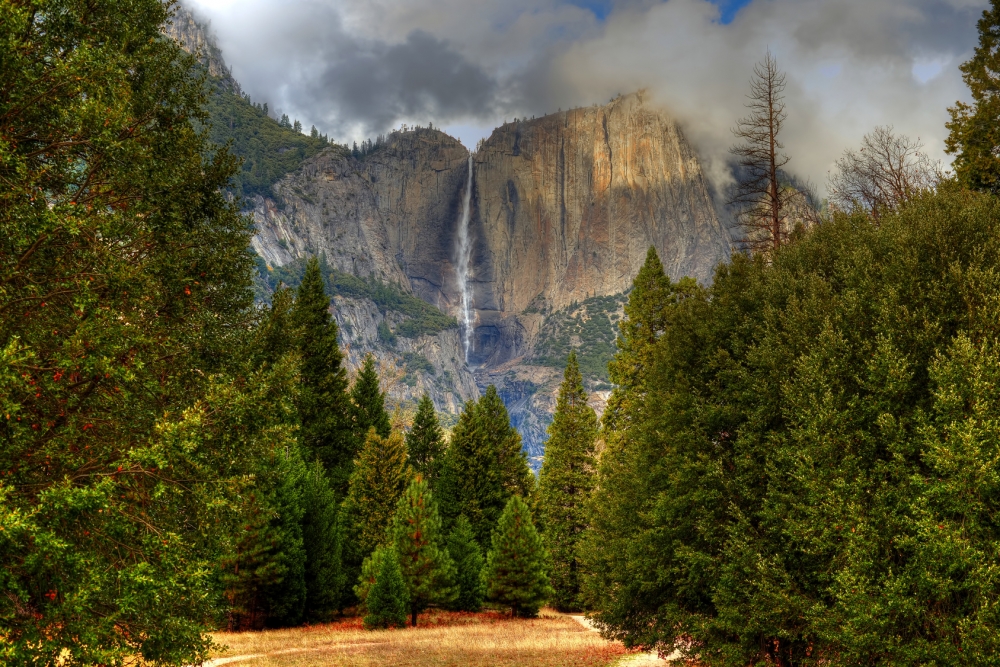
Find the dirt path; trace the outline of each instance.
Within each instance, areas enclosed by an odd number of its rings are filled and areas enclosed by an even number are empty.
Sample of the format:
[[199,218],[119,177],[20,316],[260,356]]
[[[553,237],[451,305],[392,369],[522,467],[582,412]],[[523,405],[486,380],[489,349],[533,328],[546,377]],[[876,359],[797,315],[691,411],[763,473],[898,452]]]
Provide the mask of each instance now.
[[[665,659],[660,659],[655,651],[632,655],[622,659],[617,664],[618,667],[651,667],[655,666],[664,667],[671,660],[675,660],[681,658],[680,653],[676,651]],[[598,633],[598,630],[588,619],[581,615],[571,615],[573,619],[588,629]]]

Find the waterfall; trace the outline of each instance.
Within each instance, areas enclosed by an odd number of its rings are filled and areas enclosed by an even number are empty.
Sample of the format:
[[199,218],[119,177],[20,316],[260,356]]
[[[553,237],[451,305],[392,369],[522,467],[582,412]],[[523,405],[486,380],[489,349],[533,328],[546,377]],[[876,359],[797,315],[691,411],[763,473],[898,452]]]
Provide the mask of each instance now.
[[470,292],[469,278],[472,249],[469,231],[473,169],[473,158],[471,153],[468,160],[468,172],[466,185],[464,191],[462,213],[458,228],[455,262],[458,286],[461,291],[461,320],[463,352],[468,363],[473,321],[472,304],[472,296]]

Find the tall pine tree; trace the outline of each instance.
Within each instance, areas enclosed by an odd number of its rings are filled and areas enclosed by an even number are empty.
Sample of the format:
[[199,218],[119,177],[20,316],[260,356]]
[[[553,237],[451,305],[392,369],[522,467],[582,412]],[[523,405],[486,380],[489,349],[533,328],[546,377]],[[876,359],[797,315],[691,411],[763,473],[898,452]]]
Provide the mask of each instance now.
[[454,601],[458,592],[455,586],[455,565],[444,547],[439,513],[427,483],[419,474],[412,481],[398,503],[390,530],[390,538],[399,560],[403,578],[406,584],[409,598],[411,624],[416,627],[418,614],[432,604],[444,605]]
[[365,358],[361,369],[350,392],[353,420],[353,426],[356,437],[366,438],[370,428],[374,428],[379,436],[385,438],[389,437],[391,428],[390,418],[385,408],[385,395],[381,388],[374,356],[369,353]]
[[305,619],[312,622],[326,620],[338,608],[345,582],[342,566],[342,542],[338,524],[338,509],[336,496],[321,464],[317,461],[309,466],[303,478],[303,499],[304,511],[302,531],[306,557],[305,566],[305,582],[306,588]]
[[456,584],[458,591],[457,597],[448,605],[450,609],[462,611],[480,611],[485,595],[485,585],[481,576],[484,565],[483,553],[475,538],[471,525],[465,515],[460,515],[447,539],[447,551],[455,564],[456,572]]
[[548,559],[541,538],[532,522],[531,513],[526,503],[519,496],[513,496],[506,505],[492,538],[483,577],[487,586],[487,595],[490,600],[509,607],[513,617],[535,617],[543,603],[554,594],[547,575]]
[[615,386],[602,419],[601,437],[604,447],[599,459],[596,488],[591,499],[588,530],[582,536],[578,549],[585,576],[581,582],[585,600],[589,606],[601,607],[604,598],[631,568],[629,551],[632,537],[644,528],[652,497],[641,482],[647,478],[647,471],[655,467],[656,454],[648,452],[638,431],[645,424],[647,388],[656,360],[657,342],[667,330],[679,304],[705,292],[695,281],[685,278],[674,284],[665,273],[654,248],[650,246],[645,263],[634,280],[617,341],[618,350],[609,366],[609,375]]
[[996,193],[1000,190],[1000,84],[997,77],[1000,67],[1000,0],[991,0],[991,7],[985,11],[979,22],[979,43],[971,59],[961,66],[964,81],[969,88],[973,101],[971,105],[960,101],[950,110],[951,120],[946,126],[951,132],[946,140],[946,152],[955,155],[954,166],[957,177],[966,187]]
[[513,495],[527,496],[533,484],[533,477],[527,465],[526,455],[521,451],[520,436],[510,423],[507,411],[495,388],[492,384],[477,403],[468,401],[453,432],[450,444],[446,452],[441,481],[442,504],[450,524],[462,513],[467,517],[480,545],[488,545],[491,534],[509,498]]
[[325,291],[318,259],[314,257],[309,260],[302,282],[298,288],[291,318],[296,330],[301,356],[301,387],[299,409],[301,420],[301,441],[311,455],[322,462],[336,489],[343,494],[346,488],[356,450],[350,427],[350,405],[347,394],[347,376],[342,364],[343,356],[338,344],[338,327],[330,312],[330,301]]
[[411,428],[406,437],[406,441],[410,464],[418,474],[423,475],[431,489],[434,489],[440,475],[440,469],[445,448],[443,434],[436,415],[434,405],[428,395],[424,394],[418,404],[418,408]]
[[356,581],[363,560],[386,540],[386,533],[398,502],[408,484],[407,459],[404,437],[398,433],[392,433],[385,439],[372,428],[369,432],[350,480],[349,491],[342,509],[345,534],[343,552],[345,575],[348,581]]
[[597,419],[595,411],[590,407],[575,353],[571,351],[545,449],[545,457],[539,480],[539,504],[544,531],[543,538],[552,560],[551,582],[555,591],[554,601],[557,608],[563,611],[580,609],[580,567],[578,555],[578,545],[582,534],[588,524],[586,505],[594,484],[595,470],[594,449],[597,436]]

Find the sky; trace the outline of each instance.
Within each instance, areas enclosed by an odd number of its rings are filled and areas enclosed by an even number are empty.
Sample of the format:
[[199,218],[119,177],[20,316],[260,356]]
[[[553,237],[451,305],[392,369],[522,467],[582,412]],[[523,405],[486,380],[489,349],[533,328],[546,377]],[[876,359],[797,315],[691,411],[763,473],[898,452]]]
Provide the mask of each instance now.
[[607,101],[618,94],[647,88],[656,104],[674,116],[701,155],[709,177],[719,186],[727,181],[731,129],[742,115],[753,67],[770,49],[787,78],[784,142],[790,171],[824,191],[829,173],[844,150],[858,147],[864,134],[883,124],[923,142],[928,155],[949,162],[943,151],[949,107],[968,96],[958,68],[977,44],[976,22],[988,0],[184,0],[211,28],[235,77],[252,98],[344,142],[358,141],[406,124],[435,124],[471,148],[503,121]]

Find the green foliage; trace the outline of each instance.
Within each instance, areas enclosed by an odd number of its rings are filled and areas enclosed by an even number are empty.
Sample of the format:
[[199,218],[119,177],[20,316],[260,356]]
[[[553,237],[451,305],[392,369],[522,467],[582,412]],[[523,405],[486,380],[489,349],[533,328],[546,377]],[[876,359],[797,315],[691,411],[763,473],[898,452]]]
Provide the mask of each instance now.
[[486,584],[488,599],[510,607],[512,616],[535,617],[543,603],[554,594],[547,573],[547,556],[540,537],[532,521],[531,513],[526,503],[518,496],[512,496],[508,502],[501,516],[491,540],[491,547],[482,576]]
[[1000,126],[996,123],[1000,113],[1000,87],[996,75],[1000,68],[1000,0],[991,0],[990,8],[984,11],[978,25],[979,43],[971,59],[962,65],[963,78],[970,91],[973,101],[971,105],[960,101],[950,110],[951,120],[947,125],[950,133],[946,141],[946,152],[955,155],[954,168],[959,181],[968,188],[996,193],[1000,190]]
[[424,394],[420,399],[411,429],[406,436],[406,442],[409,458],[409,462],[415,472],[422,475],[433,490],[440,476],[440,470],[445,449],[443,433],[439,424],[433,402],[428,395]]
[[354,433],[359,437],[367,434],[372,427],[383,438],[389,437],[391,428],[389,416],[385,408],[385,394],[381,391],[379,378],[376,368],[374,356],[368,353],[350,392]]
[[[329,266],[324,258],[320,258],[320,268],[327,293],[332,296],[372,300],[383,313],[392,312],[400,313],[407,317],[389,336],[393,334],[407,338],[414,338],[423,335],[432,335],[444,330],[457,327],[457,321],[452,317],[446,315],[432,305],[402,290],[399,286],[385,283],[372,277],[362,278],[339,271]],[[276,267],[262,274],[272,289],[282,284],[295,288],[301,281],[308,260],[300,259],[280,267]]]
[[347,393],[347,376],[338,342],[338,327],[330,312],[329,299],[324,290],[318,261],[314,258],[309,261],[303,280],[298,286],[295,301],[290,314],[290,319],[301,356],[301,382],[299,404],[301,424],[301,442],[312,457],[322,462],[336,490],[345,492],[360,438],[354,437],[349,415],[350,405]]
[[248,97],[241,96],[230,90],[220,82],[215,82],[207,103],[209,137],[218,146],[228,146],[231,153],[242,160],[242,166],[229,183],[229,187],[237,197],[261,196],[274,197],[271,186],[287,174],[296,170],[307,159],[329,147],[342,155],[348,154],[346,147],[331,145],[325,137],[305,135],[269,117],[264,107],[251,103]]
[[402,495],[408,483],[406,464],[407,459],[404,437],[394,432],[384,439],[372,428],[369,432],[352,473],[348,495],[342,509],[345,533],[343,552],[347,581],[356,580],[362,561],[386,540],[386,533],[398,500]]
[[511,426],[507,411],[494,386],[490,385],[478,403],[468,401],[452,433],[451,440],[445,454],[440,485],[444,511],[450,523],[463,513],[470,522],[477,540],[482,545],[488,544],[491,533],[511,495],[526,496],[533,485],[533,476],[528,467],[526,457],[521,448],[520,434]]
[[456,570],[455,583],[459,592],[454,600],[446,606],[454,610],[475,612],[480,610],[485,596],[485,584],[482,577],[484,562],[482,551],[476,540],[470,523],[464,515],[460,515],[447,539],[447,550],[455,565]]
[[551,580],[555,593],[553,598],[556,608],[563,611],[580,609],[580,567],[578,555],[578,544],[587,524],[586,505],[594,485],[595,466],[594,451],[598,428],[596,413],[588,404],[588,393],[584,389],[575,354],[571,353],[569,358],[545,449],[545,456],[539,479],[539,504],[544,542],[552,559]]
[[[404,627],[406,623],[407,613],[410,602],[397,555],[391,546],[378,548],[364,565],[369,578],[355,590],[363,600],[367,612],[363,619],[364,626],[368,629],[396,627]],[[373,573],[375,578],[370,578]]]
[[588,381],[608,382],[608,364],[615,352],[615,324],[626,295],[614,295],[603,297],[592,297],[549,315],[540,328],[534,354],[529,363],[543,366],[563,368],[570,352],[577,352],[581,373]]
[[338,509],[336,495],[330,484],[322,464],[317,461],[310,465],[303,478],[303,497],[304,515],[302,521],[302,534],[305,551],[305,578],[306,598],[304,608],[305,619],[311,622],[327,620],[340,606],[341,595],[347,581],[342,567],[342,536],[338,520]]
[[[168,8],[156,0],[74,2],[39,0],[0,4],[0,81],[0,175],[0,503],[0,663],[12,664],[115,664],[138,659],[165,664],[195,664],[208,656],[203,622],[214,614],[213,569],[228,530],[240,522],[227,512],[244,460],[236,451],[264,455],[260,429],[269,430],[270,442],[289,442],[282,402],[267,373],[236,372],[237,357],[253,319],[248,224],[221,193],[236,167],[226,151],[213,151],[196,125],[203,122],[204,84],[193,73],[194,62],[159,32]],[[268,415],[248,403],[252,399],[277,401]]]
[[596,564],[590,582],[603,628],[630,645],[677,647],[708,665],[787,664],[989,664],[999,652],[996,557],[1000,550],[995,463],[1000,447],[994,428],[1000,407],[996,392],[999,304],[991,295],[1000,292],[1000,205],[991,197],[943,186],[938,193],[921,195],[875,227],[865,215],[843,216],[818,227],[765,260],[740,256],[718,270],[711,290],[673,303],[644,375],[645,407],[617,463],[620,475],[606,477],[602,459],[598,509],[605,498],[632,509],[615,530],[596,522],[608,539],[594,541],[612,555]]
[[399,562],[409,599],[411,625],[416,626],[418,614],[432,604],[446,605],[456,599],[458,591],[455,585],[455,566],[443,544],[440,518],[430,490],[426,481],[419,474],[412,481],[399,501],[390,529],[389,535]]

